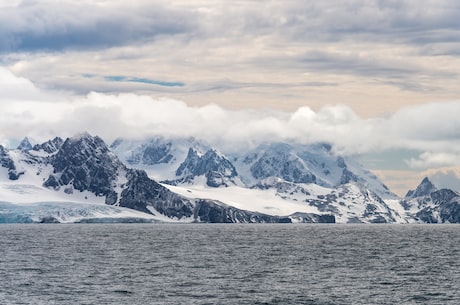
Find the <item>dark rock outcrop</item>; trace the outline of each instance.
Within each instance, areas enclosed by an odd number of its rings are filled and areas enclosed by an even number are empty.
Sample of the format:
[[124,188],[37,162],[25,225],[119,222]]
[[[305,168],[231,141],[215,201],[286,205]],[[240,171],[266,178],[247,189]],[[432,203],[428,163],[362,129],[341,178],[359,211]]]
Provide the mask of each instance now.
[[32,149],[32,145],[27,137],[25,137],[20,143],[17,148],[19,150],[23,151],[27,151]]
[[291,223],[291,219],[287,217],[270,216],[265,214],[247,211],[228,206],[222,204],[218,204],[214,201],[208,200],[199,200],[196,204],[194,215],[194,218],[198,221],[212,223]]
[[18,178],[25,172],[21,171],[17,171],[16,167],[13,160],[10,156],[7,149],[0,145],[0,165],[8,170],[8,178],[11,180],[18,180]]
[[71,185],[75,190],[82,191],[89,191],[98,196],[102,196],[113,195],[113,183],[117,178],[119,170],[126,168],[108,148],[102,139],[98,137],[93,137],[88,134],[83,134],[82,136],[74,138],[68,138],[62,145],[55,155],[50,156],[49,162],[54,168],[54,174],[48,177],[48,179],[44,182],[44,186],[50,186],[57,189],[56,180],[59,186],[66,185]]
[[430,195],[433,192],[437,190],[437,189],[427,177],[425,177],[417,187],[415,190],[411,190],[406,194],[405,198],[413,198]]
[[150,206],[159,213],[171,218],[180,219],[184,217],[192,217],[194,206],[189,200],[178,195],[170,191],[155,181],[150,179],[144,171],[130,169],[127,173],[127,177],[128,181],[125,188],[122,192],[119,204],[120,206],[142,211],[148,213],[152,213],[152,211],[147,208]]
[[415,214],[415,218],[419,221],[427,223],[460,223],[460,195],[459,193],[449,189],[437,189],[428,178],[424,178],[423,180],[416,189],[408,192],[406,196],[401,202],[402,206],[408,210],[415,209],[419,210]]
[[335,216],[331,214],[321,214],[323,215],[318,214],[306,213],[302,213],[298,212],[291,215],[290,214],[290,218],[295,219],[297,223],[298,222],[305,223],[336,223]]
[[212,149],[207,151],[204,155],[200,156],[196,150],[190,148],[187,155],[186,159],[181,163],[176,172],[176,177],[180,177],[177,180],[167,182],[171,184],[186,183],[192,182],[195,177],[205,176],[207,185],[213,187],[226,186],[230,183],[234,183],[232,179],[238,175],[236,170],[232,163],[225,157]]
[[34,145],[32,149],[35,151],[39,151],[42,150],[47,153],[50,154],[52,154],[58,151],[64,142],[60,137],[55,137],[54,139],[47,141],[41,144],[38,144]]
[[425,199],[425,202],[431,202],[432,204],[425,207],[418,212],[415,216],[420,220],[427,223],[460,223],[460,194],[449,189],[442,189],[435,191],[428,195],[429,198]]

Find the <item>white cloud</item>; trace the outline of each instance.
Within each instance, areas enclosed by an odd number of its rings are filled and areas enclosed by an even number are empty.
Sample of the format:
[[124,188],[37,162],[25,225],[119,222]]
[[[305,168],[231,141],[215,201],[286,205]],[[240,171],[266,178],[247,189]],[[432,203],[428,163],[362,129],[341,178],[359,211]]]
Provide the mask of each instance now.
[[[394,190],[403,195],[408,188],[413,188],[423,176],[429,176],[438,187],[460,188],[456,186],[460,176],[460,138],[457,134],[460,102],[437,103],[406,107],[391,115],[366,119],[359,116],[346,105],[328,105],[316,111],[305,105],[292,112],[269,110],[255,110],[247,109],[229,110],[214,104],[191,106],[182,101],[134,94],[107,94],[94,92],[84,96],[74,96],[38,89],[31,81],[15,76],[0,67],[0,143],[17,145],[17,140],[27,136],[39,142],[47,140],[55,136],[68,137],[85,131],[100,136],[109,143],[119,137],[134,138],[143,138],[152,136],[195,137],[207,140],[211,144],[226,150],[247,148],[265,141],[289,141],[303,143],[326,142],[334,145],[334,149],[341,153],[360,154],[383,151],[382,156],[386,155],[385,150],[394,151],[390,161],[386,162],[377,172]],[[404,161],[412,170],[403,169]],[[421,152],[417,157],[409,157],[417,151]],[[397,153],[409,150],[410,154]],[[391,167],[397,163],[401,168]]]
[[236,147],[240,145],[252,145],[265,141],[293,141],[302,143],[325,142],[333,144],[337,151],[351,154],[381,151],[387,149],[414,149],[423,152],[418,158],[413,158],[407,161],[411,167],[419,169],[459,164],[460,148],[460,120],[460,102],[438,103],[406,107],[388,117],[362,118],[346,105],[335,105],[325,106],[316,112],[305,105],[291,112],[253,110],[247,109],[231,110],[212,104],[201,106],[191,106],[181,101],[163,98],[154,98],[144,95],[91,93],[85,96],[65,96],[36,88],[30,81],[16,76],[0,68],[0,101],[2,109],[0,116],[0,137],[4,140],[28,136],[45,141],[54,135],[68,136],[85,131],[102,136],[108,143],[118,137],[147,137],[155,135],[196,137],[203,138],[219,146]]
[[411,168],[418,169],[438,168],[446,166],[460,165],[460,154],[440,152],[432,153],[434,152],[424,152],[417,158],[411,158],[406,161]]
[[425,176],[428,176],[435,186],[439,188],[448,188],[453,190],[460,191],[460,167],[445,167],[447,168],[433,169],[429,170],[425,172]]

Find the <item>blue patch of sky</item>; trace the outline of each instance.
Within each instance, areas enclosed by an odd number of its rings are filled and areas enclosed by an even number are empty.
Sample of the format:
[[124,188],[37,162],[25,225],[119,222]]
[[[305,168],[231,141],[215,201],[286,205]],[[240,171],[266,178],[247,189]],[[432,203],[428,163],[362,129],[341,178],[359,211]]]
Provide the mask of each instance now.
[[156,85],[170,87],[181,87],[185,86],[185,83],[181,82],[172,82],[157,80],[145,78],[131,77],[122,76],[118,76],[114,75],[116,76],[106,76],[103,78],[107,81],[112,82],[129,82],[142,83]]

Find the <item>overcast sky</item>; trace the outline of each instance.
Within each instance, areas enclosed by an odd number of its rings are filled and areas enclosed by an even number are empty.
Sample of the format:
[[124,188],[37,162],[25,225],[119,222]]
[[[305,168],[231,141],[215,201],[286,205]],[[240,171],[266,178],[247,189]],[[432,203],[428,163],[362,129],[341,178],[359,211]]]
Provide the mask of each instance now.
[[271,1],[176,0],[162,1],[148,0],[114,1],[0,0],[0,101],[2,105],[0,116],[0,139],[4,144],[28,134],[40,140],[49,136],[70,134],[85,130],[102,135],[108,142],[119,136],[146,136],[157,133],[203,136],[215,141],[250,143],[263,139],[292,139],[302,142],[327,141],[335,144],[338,152],[362,154],[364,161],[394,190],[400,194],[415,186],[424,175],[429,175],[435,183],[459,189],[460,163],[460,3],[454,0],[412,1],[305,1],[299,0]]

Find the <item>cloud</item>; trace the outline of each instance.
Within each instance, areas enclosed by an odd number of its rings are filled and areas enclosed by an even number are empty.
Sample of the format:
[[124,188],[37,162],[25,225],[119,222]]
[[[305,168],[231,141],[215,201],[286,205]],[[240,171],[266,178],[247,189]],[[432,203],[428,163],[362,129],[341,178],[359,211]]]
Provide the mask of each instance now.
[[427,170],[424,174],[429,177],[432,182],[439,188],[447,188],[455,190],[460,192],[460,167],[444,167],[446,168],[433,169]]
[[[317,112],[325,103],[349,105],[355,112],[368,117],[387,112],[393,112],[404,104],[457,99],[460,94],[458,83],[460,32],[460,5],[454,0],[432,1],[367,1],[363,0],[331,1],[303,1],[297,0],[260,2],[250,0],[226,2],[220,0],[186,1],[181,0],[85,1],[28,0],[9,4],[0,10],[2,25],[0,29],[0,61],[15,73],[31,80],[42,88],[52,88],[86,95],[93,91],[112,93],[131,92],[159,97],[166,96],[197,105],[214,103],[229,107],[274,108],[291,111],[307,104]],[[131,81],[118,82],[106,81],[103,76],[118,76],[131,77]],[[89,74],[101,76],[90,78],[83,76]],[[176,83],[187,86],[169,86]]]
[[[414,188],[424,176],[430,177],[437,186],[454,188],[459,179],[460,151],[459,120],[460,102],[436,103],[405,107],[390,115],[363,119],[349,107],[342,104],[325,106],[317,110],[304,106],[292,111],[242,109],[230,110],[214,104],[192,106],[182,101],[168,98],[154,98],[150,96],[129,93],[113,94],[93,92],[84,96],[76,96],[40,89],[27,79],[19,77],[0,67],[0,144],[16,146],[19,139],[27,136],[39,142],[58,136],[67,137],[86,131],[94,135],[99,135],[109,144],[118,137],[141,139],[155,136],[176,137],[194,137],[203,139],[216,147],[226,151],[248,149],[266,141],[288,141],[294,143],[310,143],[325,142],[331,144],[336,153],[368,155],[368,159],[363,159],[393,190],[402,196],[410,188]],[[91,79],[95,75],[86,75]]]
[[98,3],[70,1],[23,1],[16,6],[3,8],[0,12],[0,17],[2,24],[0,31],[0,52],[22,52],[49,51],[53,52],[72,49],[82,50],[107,48],[135,43],[145,43],[153,40],[162,35],[174,35],[186,32],[193,29],[192,14],[188,14],[166,7],[158,2],[153,6],[144,2],[132,3],[128,6],[115,1],[113,5],[102,5]]
[[408,165],[412,168],[417,169],[426,169],[435,167],[436,168],[444,167],[445,166],[460,165],[460,154],[439,152],[434,153],[432,152],[424,152],[417,158],[411,158],[406,161]]
[[58,99],[58,94],[44,91],[37,88],[30,80],[21,77],[17,77],[12,73],[6,69],[0,67],[0,101],[7,102],[41,101],[53,99]]
[[[18,138],[29,136],[44,140],[56,135],[68,136],[85,131],[101,136],[109,142],[118,137],[133,137],[140,138],[159,135],[204,138],[220,147],[230,148],[257,144],[266,141],[289,141],[303,143],[325,142],[332,144],[338,152],[348,154],[379,152],[383,150],[408,149],[423,152],[418,158],[411,158],[406,162],[413,168],[437,167],[458,164],[460,152],[460,123],[458,119],[460,115],[460,102],[438,103],[406,107],[386,117],[362,118],[346,105],[328,105],[316,111],[306,106],[301,107],[294,111],[258,110],[243,109],[233,110],[223,108],[215,104],[209,104],[201,106],[191,106],[182,101],[164,98],[154,98],[145,95],[91,93],[85,96],[68,96],[38,89],[31,82],[0,69],[0,101],[2,108],[0,115],[0,130],[2,139]],[[11,84],[16,84],[13,91],[9,90]],[[16,96],[10,95],[16,91]]]

